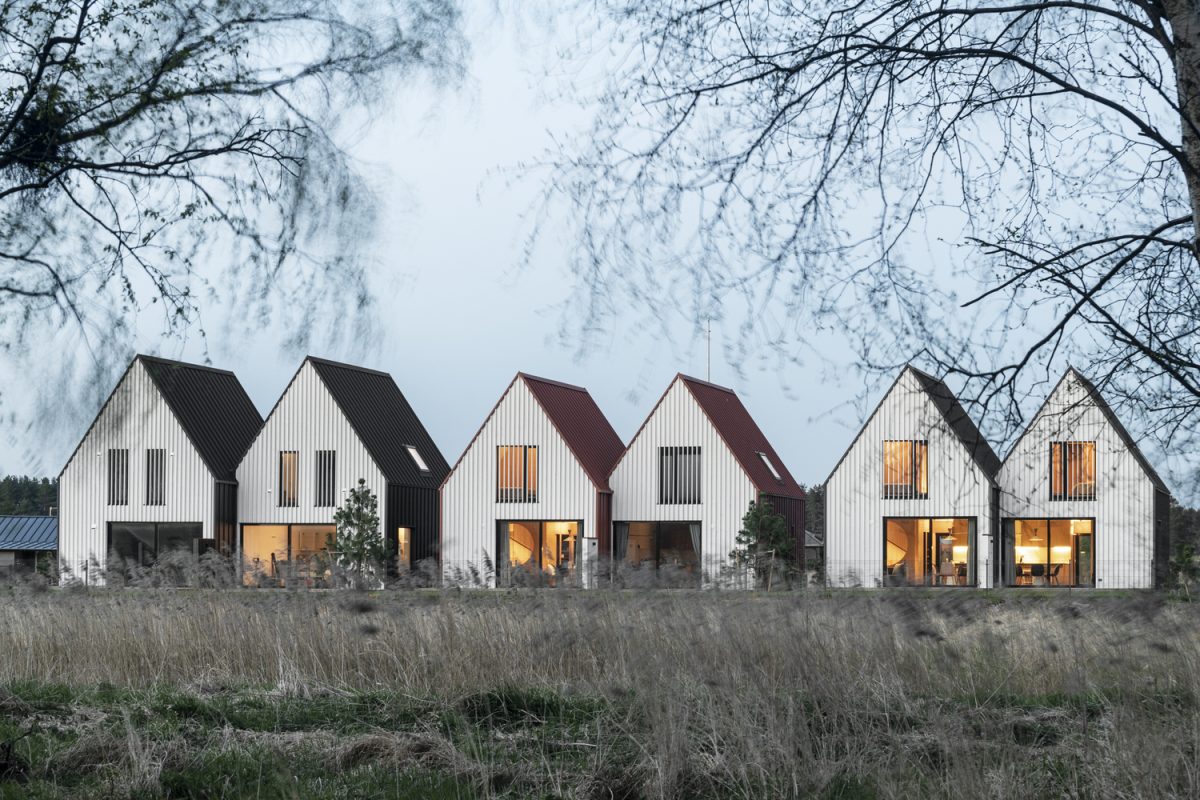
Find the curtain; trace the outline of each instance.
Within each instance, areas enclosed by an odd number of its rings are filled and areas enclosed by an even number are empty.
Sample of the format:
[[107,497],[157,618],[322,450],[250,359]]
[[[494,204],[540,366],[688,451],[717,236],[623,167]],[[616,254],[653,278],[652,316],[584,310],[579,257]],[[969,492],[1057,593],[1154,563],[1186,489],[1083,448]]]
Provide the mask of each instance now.
[[509,552],[509,539],[508,524],[501,522],[497,524],[496,549],[496,559],[494,567],[497,586],[507,585],[510,575]]
[[692,546],[697,559],[697,563],[700,563],[701,549],[701,523],[690,523],[688,524]]
[[612,557],[615,562],[621,562],[625,560],[628,543],[629,531],[629,523],[618,522],[613,525]]

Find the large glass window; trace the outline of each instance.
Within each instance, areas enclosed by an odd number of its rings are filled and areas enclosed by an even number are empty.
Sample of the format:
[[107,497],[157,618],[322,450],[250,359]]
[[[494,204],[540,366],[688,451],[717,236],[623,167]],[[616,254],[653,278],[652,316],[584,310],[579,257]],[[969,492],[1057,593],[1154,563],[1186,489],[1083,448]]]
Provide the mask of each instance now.
[[497,501],[502,503],[515,502],[537,502],[538,476],[537,446],[503,445],[497,448]]
[[974,559],[975,522],[974,518],[884,518],[884,574],[887,585],[954,586],[973,586],[976,582]]
[[294,507],[298,505],[298,451],[280,451],[279,456],[278,495],[277,502],[280,507]]
[[107,504],[111,506],[121,506],[128,505],[129,467],[129,449],[108,449],[107,454]]
[[1008,543],[1006,557],[1007,583],[1018,586],[1090,586],[1094,584],[1094,545],[1095,525],[1092,519],[1011,519],[1004,522],[1005,536]]
[[312,587],[325,586],[332,576],[331,568],[336,537],[335,525],[322,524],[318,525],[245,525],[242,530],[242,544],[243,582],[247,585],[288,585],[289,581]]
[[903,499],[928,498],[928,466],[927,462],[928,446],[927,441],[911,440],[885,440],[883,452],[883,498],[888,499]]
[[502,582],[511,581],[514,577],[543,579],[553,586],[559,578],[571,573],[576,566],[580,524],[576,521],[501,521],[498,526],[500,566],[507,569],[507,575],[502,575]]
[[659,504],[696,504],[701,502],[701,448],[697,446],[672,446],[659,448]]
[[619,568],[644,568],[658,570],[681,576],[688,584],[700,579],[702,555],[701,526],[700,522],[618,522],[614,524],[613,559]]
[[202,523],[114,523],[109,524],[109,552],[128,565],[149,566],[160,558],[170,554],[181,554],[195,555],[199,553],[199,545],[202,534]]
[[1052,500],[1096,500],[1096,443],[1092,441],[1059,441],[1050,443],[1050,462],[1051,468],[1050,495]]

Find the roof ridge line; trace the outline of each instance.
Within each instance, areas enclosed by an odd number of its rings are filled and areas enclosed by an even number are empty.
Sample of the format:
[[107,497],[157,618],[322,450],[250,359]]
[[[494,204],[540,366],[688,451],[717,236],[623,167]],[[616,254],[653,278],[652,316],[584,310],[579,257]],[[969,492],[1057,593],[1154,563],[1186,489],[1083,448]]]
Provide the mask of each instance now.
[[159,362],[163,364],[212,372],[220,374],[237,376],[232,370],[220,368],[208,365],[182,361],[144,353],[139,353],[135,355],[135,360],[139,359],[143,360]]
[[703,385],[729,393],[736,396],[736,391],[730,387],[725,386],[701,379],[680,372],[676,375],[683,380]]
[[384,376],[394,379],[391,373],[385,371],[346,362],[337,361],[309,354],[305,356],[305,361],[319,362],[330,366],[357,371],[369,374]]
[[518,376],[524,379],[537,381],[543,383],[581,392],[591,395],[589,390],[585,387],[556,380],[542,377],[523,372],[518,372]]

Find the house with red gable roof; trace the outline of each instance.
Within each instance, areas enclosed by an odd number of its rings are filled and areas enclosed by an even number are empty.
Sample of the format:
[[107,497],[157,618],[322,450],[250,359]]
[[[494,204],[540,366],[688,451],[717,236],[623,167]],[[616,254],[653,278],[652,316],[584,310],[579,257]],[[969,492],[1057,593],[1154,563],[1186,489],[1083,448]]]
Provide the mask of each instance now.
[[440,487],[442,578],[447,584],[526,585],[590,585],[594,576],[599,539],[607,539],[611,525],[612,495],[607,478],[623,449],[623,443],[586,389],[518,372]]
[[611,559],[617,571],[652,570],[659,575],[667,572],[689,584],[723,582],[743,519],[751,502],[769,503],[784,518],[801,554],[804,550],[804,490],[800,487],[735,392],[727,388],[680,374],[675,377],[616,464],[608,479],[614,497],[612,536],[600,542],[601,559]]

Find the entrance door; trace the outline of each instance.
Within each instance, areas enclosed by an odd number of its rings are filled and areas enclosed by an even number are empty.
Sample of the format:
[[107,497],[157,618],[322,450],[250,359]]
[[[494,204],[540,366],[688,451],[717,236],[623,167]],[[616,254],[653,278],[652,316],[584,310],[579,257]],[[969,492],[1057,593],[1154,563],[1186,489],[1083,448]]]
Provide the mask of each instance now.
[[1093,546],[1093,534],[1078,534],[1075,539],[1075,562],[1077,566],[1077,585],[1084,586],[1094,586],[1094,576],[1093,565],[1094,561]]

